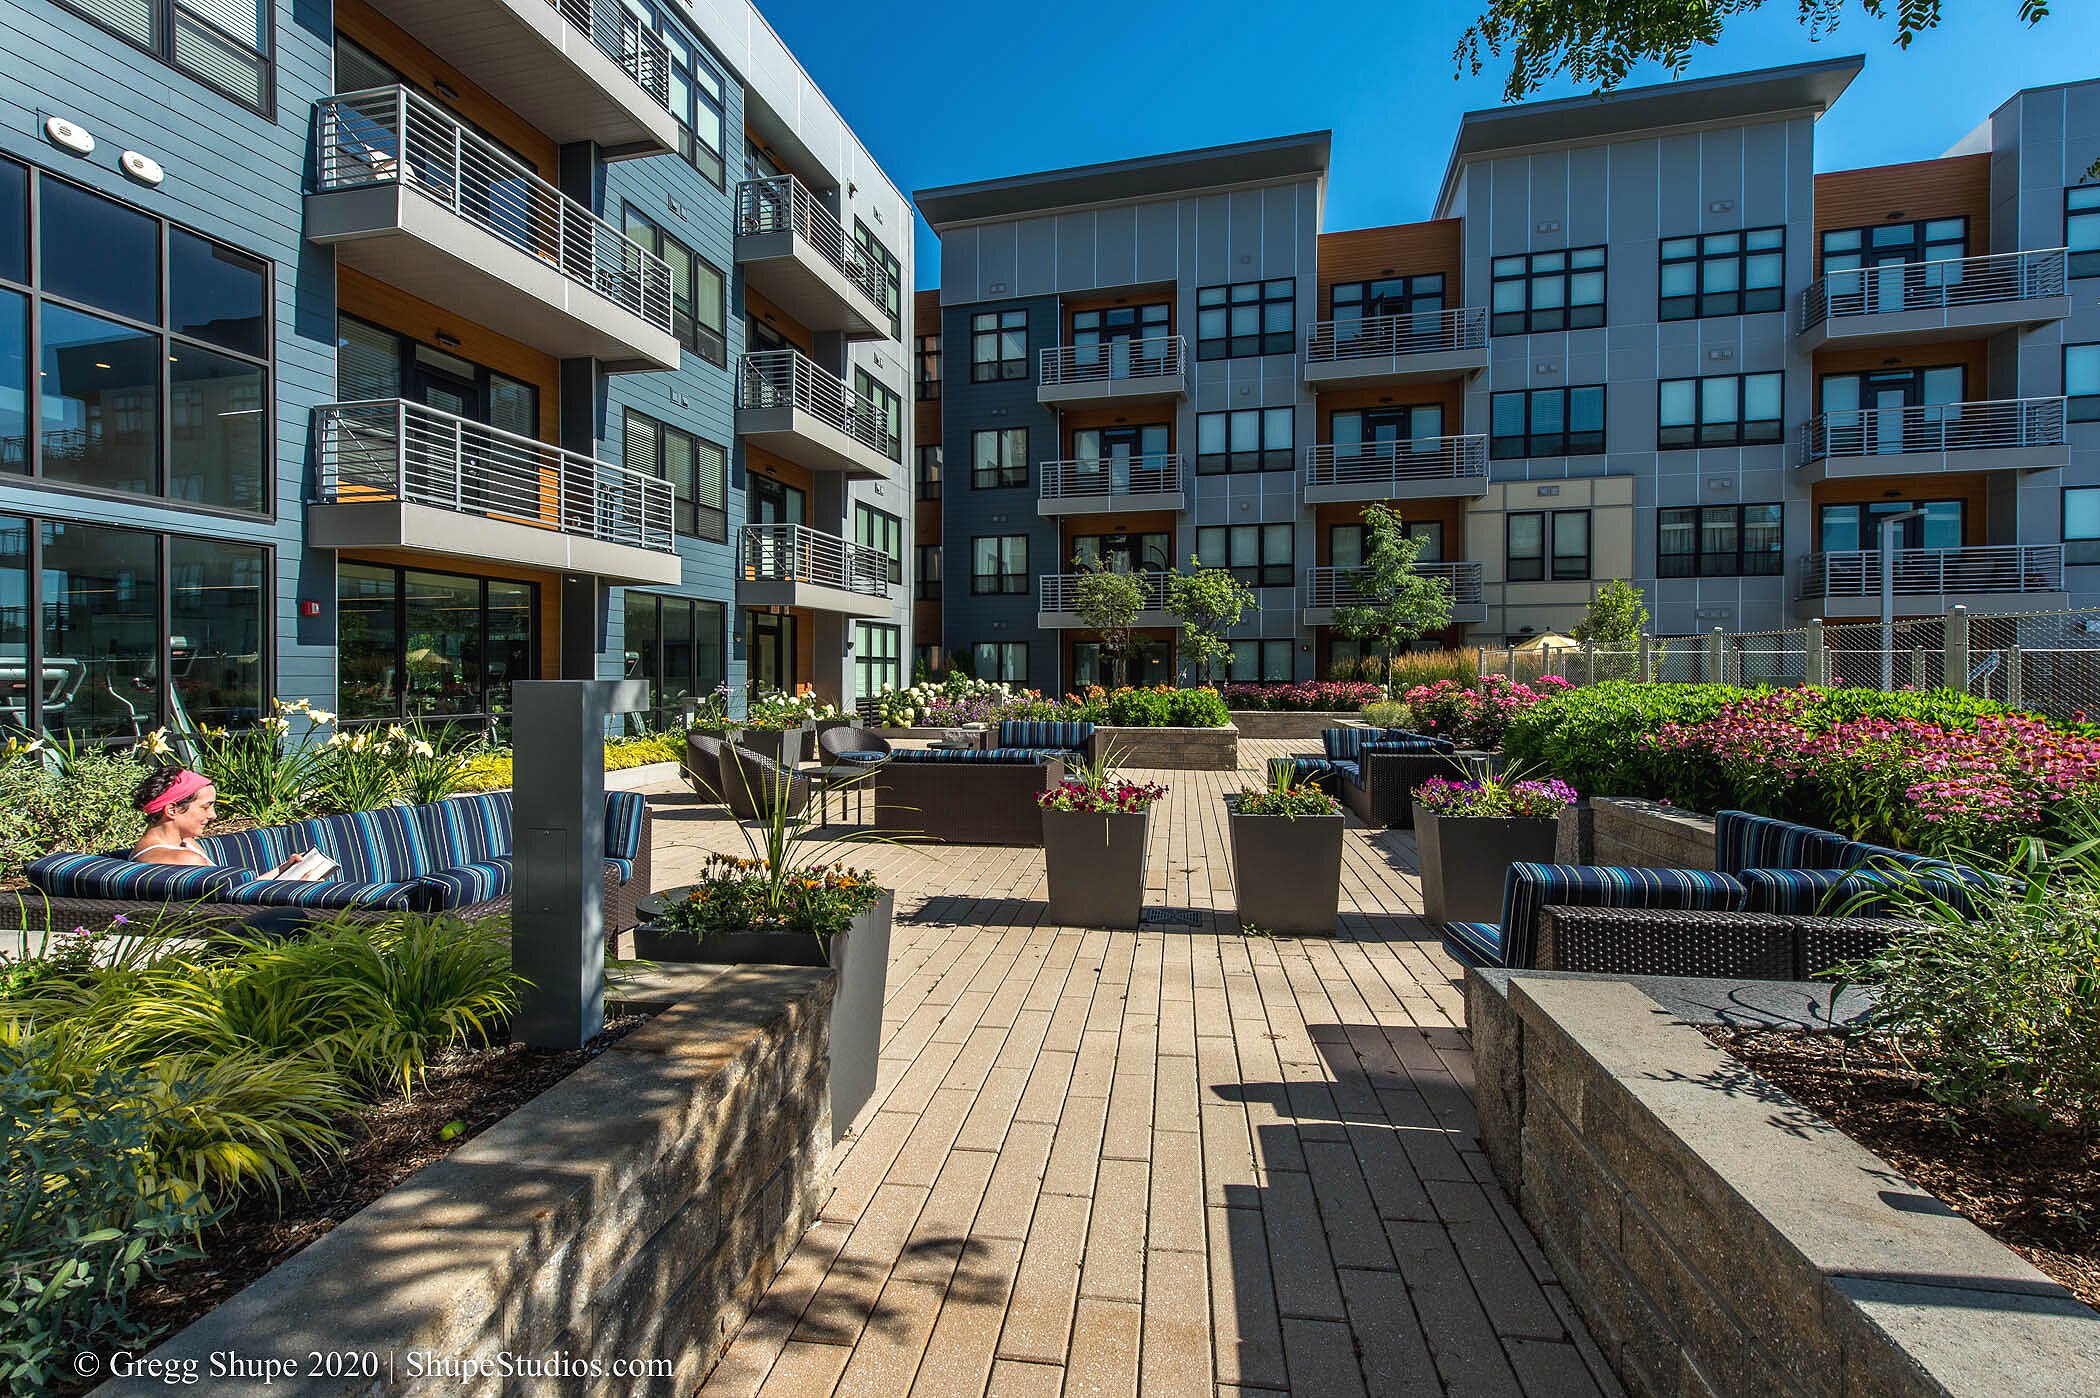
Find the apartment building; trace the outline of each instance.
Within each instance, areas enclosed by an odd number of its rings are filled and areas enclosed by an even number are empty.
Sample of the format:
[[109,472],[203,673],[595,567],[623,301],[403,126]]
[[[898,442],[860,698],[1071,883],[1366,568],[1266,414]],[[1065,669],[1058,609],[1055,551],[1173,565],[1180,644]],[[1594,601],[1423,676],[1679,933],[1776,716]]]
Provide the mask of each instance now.
[[690,7],[679,0],[262,0],[3,0],[0,47],[14,80],[0,98],[0,693],[7,722],[114,740],[165,724],[251,722],[270,697],[305,698],[352,721],[501,719],[516,678],[645,677],[666,716],[717,687],[812,687],[841,701],[900,677],[912,626],[903,561],[910,223],[907,203],[750,5]]
[[[1428,221],[1391,228],[1323,230],[1328,138],[1321,133],[923,191],[915,199],[942,238],[940,440],[950,467],[938,510],[946,557],[940,644],[978,672],[1054,687],[1096,677],[1099,653],[1070,608],[1075,570],[1098,565],[1156,570],[1195,559],[1234,570],[1262,603],[1234,638],[1235,678],[1309,678],[1356,653],[1330,622],[1353,594],[1367,503],[1398,509],[1454,597],[1452,640],[1513,638],[1570,628],[1603,581],[1627,577],[1646,589],[1658,633],[1776,628],[1878,612],[1880,529],[1893,518],[1898,612],[1933,613],[1952,605],[2040,612],[2100,596],[2100,192],[2083,175],[2100,155],[2100,81],[2018,93],[1946,156],[1878,169],[1814,173],[1816,124],[1862,67],[1848,58],[1465,115]],[[1172,670],[1170,616],[1152,611],[1153,675]]]

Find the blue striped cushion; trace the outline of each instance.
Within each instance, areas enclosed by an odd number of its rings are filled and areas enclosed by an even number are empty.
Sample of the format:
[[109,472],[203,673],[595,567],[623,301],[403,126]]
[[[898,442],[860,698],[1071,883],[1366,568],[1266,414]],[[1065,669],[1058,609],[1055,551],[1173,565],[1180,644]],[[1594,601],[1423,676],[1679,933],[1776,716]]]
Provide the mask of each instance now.
[[482,863],[461,865],[434,871],[423,876],[423,882],[436,890],[436,908],[457,909],[509,894],[512,887],[512,859],[505,857]]
[[1527,967],[1534,955],[1539,911],[1548,906],[1635,908],[1677,908],[1713,911],[1741,911],[1749,895],[1743,882],[1728,874],[1701,870],[1546,864],[1518,861],[1508,867],[1502,916],[1504,966]]
[[1078,721],[1016,720],[1001,720],[997,745],[1002,748],[1041,748],[1067,750],[1080,748],[1093,737],[1095,727],[1091,722]]
[[1920,869],[1953,867],[1945,860],[1860,841],[1842,841],[1829,867],[1841,869],[1871,868],[1876,869]]
[[878,750],[854,750],[835,754],[839,760],[846,763],[870,764],[878,762],[892,754]]
[[1910,898],[1936,899],[1947,903],[1965,917],[1974,916],[1974,896],[1989,884],[1988,876],[1947,864],[1934,873],[1911,869],[1759,869],[1743,871],[1741,877],[1749,892],[1749,911],[1798,916],[1886,917],[1901,914]]
[[1476,922],[1449,922],[1443,927],[1443,945],[1461,965],[1496,967],[1502,966],[1502,929],[1495,924]]
[[271,826],[205,837],[198,841],[199,847],[215,863],[239,868],[256,873],[279,866],[296,852],[288,846],[289,826]]
[[1364,749],[1374,744],[1430,744],[1421,748],[1409,747],[1401,750],[1450,752],[1455,748],[1449,740],[1398,728],[1351,727],[1323,729],[1322,738],[1325,755],[1334,760],[1360,760]]
[[255,879],[227,892],[224,901],[261,906],[294,907],[325,909],[364,909],[430,911],[437,907],[437,889],[422,877],[397,881],[353,881],[347,880],[311,881]]
[[285,831],[286,844],[293,854],[316,848],[342,865],[340,879],[353,882],[392,882],[409,880],[442,864],[433,858],[414,807],[388,807],[297,822]]
[[1841,867],[1840,852],[1846,842],[1843,837],[1828,831],[1738,810],[1725,810],[1717,813],[1715,828],[1715,868],[1732,874],[1748,869],[1809,869]]
[[434,868],[485,862],[511,855],[513,825],[511,792],[506,791],[455,797],[415,809]]
[[608,792],[605,797],[606,807],[605,850],[608,860],[622,860],[630,866],[638,856],[643,835],[646,800],[641,794],[633,792]]
[[1061,753],[1028,748],[1002,748],[989,749],[943,750],[935,749],[903,749],[892,754],[892,761],[907,763],[946,762],[955,763],[1038,764]]
[[220,865],[200,866],[166,865],[98,854],[63,853],[44,856],[26,865],[25,874],[33,887],[54,897],[186,901],[218,897],[249,882],[253,875],[245,869]]
[[1365,754],[1380,753],[1413,755],[1452,754],[1456,749],[1449,740],[1431,737],[1410,737],[1403,739],[1385,739],[1364,745],[1362,750]]
[[608,857],[605,861],[608,871],[616,874],[618,883],[624,884],[633,878],[637,860],[630,858]]
[[1324,757],[1300,756],[1273,757],[1268,759],[1267,770],[1272,785],[1279,777],[1286,777],[1293,786],[1315,781],[1334,773],[1334,764]]

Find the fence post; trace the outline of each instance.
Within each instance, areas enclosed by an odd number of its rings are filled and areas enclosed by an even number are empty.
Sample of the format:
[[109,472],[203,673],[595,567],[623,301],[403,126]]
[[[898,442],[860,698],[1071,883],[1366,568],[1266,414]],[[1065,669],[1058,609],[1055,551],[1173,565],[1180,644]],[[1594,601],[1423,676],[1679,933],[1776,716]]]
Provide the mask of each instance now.
[[1638,640],[1638,669],[1639,681],[1644,684],[1652,683],[1654,679],[1654,659],[1652,634],[1645,630],[1640,633]]
[[1703,678],[1710,683],[1725,683],[1724,652],[1725,636],[1721,627],[1715,626],[1705,640],[1705,663],[1703,669]]
[[1586,671],[1585,684],[1596,684],[1595,660],[1596,654],[1596,647],[1593,639],[1585,642],[1584,650]]
[[2007,686],[2007,704],[2016,707],[2022,703],[2023,678],[2022,673],[2022,652],[2019,646],[2015,645],[2007,648],[2005,653]]
[[1911,678],[1910,687],[1917,690],[1924,689],[1926,676],[1925,651],[1923,647],[1913,646],[1911,653]]
[[1943,627],[1943,686],[1968,693],[1970,685],[1970,640],[1969,615],[1966,606],[1956,604],[1946,612]]
[[1807,625],[1805,641],[1805,666],[1804,681],[1806,685],[1819,688],[1829,687],[1828,658],[1824,640],[1824,624],[1821,618],[1810,619]]

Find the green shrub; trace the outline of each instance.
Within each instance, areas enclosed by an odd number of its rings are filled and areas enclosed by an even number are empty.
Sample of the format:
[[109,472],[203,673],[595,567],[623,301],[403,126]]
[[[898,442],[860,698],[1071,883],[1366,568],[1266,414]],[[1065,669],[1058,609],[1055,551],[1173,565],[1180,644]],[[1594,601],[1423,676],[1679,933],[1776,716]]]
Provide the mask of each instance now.
[[1405,702],[1398,700],[1371,702],[1362,706],[1361,714],[1365,722],[1375,727],[1388,728],[1406,728],[1412,725],[1412,711]]
[[[1397,694],[1416,686],[1430,684],[1443,679],[1451,679],[1470,686],[1478,677],[1479,653],[1476,647],[1452,650],[1406,652],[1392,656],[1392,674],[1393,692]],[[1361,678],[1382,682],[1384,670],[1374,662],[1366,666]]]
[[612,771],[659,763],[681,761],[684,754],[684,739],[682,734],[660,733],[608,741],[605,746],[605,770]]
[[1100,699],[1090,699],[1055,716],[1077,718],[1113,726],[1142,727],[1225,727],[1232,721],[1224,699],[1216,690],[1204,689],[1126,689],[1113,691]]
[[131,757],[91,748],[73,758],[65,775],[27,756],[0,763],[0,879],[19,879],[27,862],[53,851],[104,851],[131,846],[145,827],[133,800],[148,770],[143,763]]
[[1629,796],[1664,799],[1696,809],[1712,810],[1723,791],[1717,766],[1687,755],[1654,751],[1646,743],[1647,736],[1668,723],[1690,724],[1710,718],[1729,702],[1752,692],[1722,685],[1645,684],[1613,681],[1571,690],[1538,702],[1513,717],[1502,738],[1503,748],[1512,767],[1556,776],[1590,797]]

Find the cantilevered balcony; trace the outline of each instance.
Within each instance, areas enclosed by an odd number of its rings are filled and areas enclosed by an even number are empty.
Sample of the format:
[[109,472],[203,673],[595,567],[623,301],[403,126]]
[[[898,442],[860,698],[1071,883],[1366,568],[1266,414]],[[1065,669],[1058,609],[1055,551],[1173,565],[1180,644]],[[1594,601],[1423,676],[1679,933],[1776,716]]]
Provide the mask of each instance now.
[[868,618],[887,618],[891,612],[891,588],[901,580],[897,561],[888,555],[800,525],[759,524],[745,526],[741,533],[738,602],[745,607],[787,606]]
[[666,264],[427,99],[402,87],[387,87],[325,98],[316,107],[317,186],[306,202],[307,237],[335,248],[339,262],[557,358],[598,358],[614,369],[676,369],[680,349],[672,329],[671,275]]
[[746,181],[737,185],[736,259],[750,285],[812,331],[837,331],[853,339],[886,338],[890,331],[880,270],[862,258],[838,219],[790,174]]
[[1989,470],[2038,470],[2069,465],[2064,397],[2048,397],[1830,412],[1811,419],[1803,428],[1799,470],[1804,481]]
[[1395,441],[1352,444],[1318,444],[1307,447],[1303,492],[1307,504],[1483,496],[1487,487],[1487,438],[1482,433]]
[[[1359,569],[1324,566],[1308,568],[1302,598],[1302,624],[1310,628],[1332,625],[1335,608],[1362,603],[1366,600],[1356,585]],[[1418,563],[1416,572],[1445,581],[1452,596],[1452,623],[1464,625],[1486,622],[1482,565],[1478,562]]]
[[1123,339],[1085,345],[1045,348],[1039,357],[1038,403],[1053,406],[1163,401],[1187,396],[1186,339],[1176,335],[1137,340]]
[[322,548],[396,549],[468,562],[496,561],[594,574],[616,582],[670,584],[682,578],[673,525],[673,487],[667,481],[404,400],[371,400],[320,406],[313,415],[319,487],[308,512],[309,541]]
[[1318,322],[1307,327],[1303,365],[1304,381],[1317,392],[1322,390],[1464,379],[1488,367],[1488,316],[1484,307],[1464,307],[1447,310]]
[[618,0],[370,0],[372,8],[427,46],[459,72],[558,143],[594,141],[611,157],[675,152],[679,147],[680,124],[669,109],[671,65],[664,40]]
[[1923,262],[1891,263],[1830,273],[1809,286],[1801,300],[1799,348],[1808,352],[1826,346],[1863,346],[1934,340],[2025,327],[2065,317],[2070,312],[2064,248]]
[[[1958,603],[1979,610],[2053,610],[2069,605],[2063,577],[2063,547],[2059,544],[1897,550],[1891,577],[1894,613],[1898,615],[1937,614]],[[1883,584],[1881,555],[1877,549],[1813,554],[1802,561],[1796,612],[1800,617],[1861,618],[1878,616]]]
[[896,474],[901,456],[900,435],[880,408],[795,349],[745,354],[739,362],[736,426],[746,442],[814,471],[840,472],[858,479],[888,479]]
[[[1087,624],[1079,617],[1078,606],[1080,584],[1089,575],[1080,573],[1042,575],[1038,580],[1038,606],[1037,625],[1039,629],[1083,629]],[[1180,624],[1167,609],[1166,597],[1168,574],[1160,571],[1143,571],[1133,574],[1144,594],[1143,608],[1132,624],[1141,627],[1170,627]]]
[[1047,461],[1040,468],[1038,513],[1047,516],[1157,510],[1180,511],[1186,508],[1182,458],[1176,454]]

